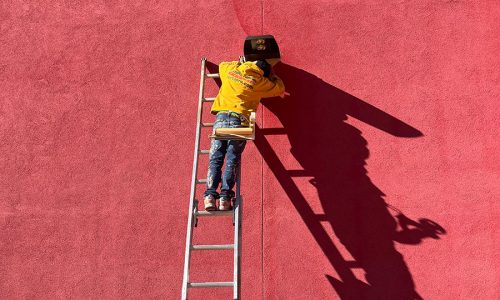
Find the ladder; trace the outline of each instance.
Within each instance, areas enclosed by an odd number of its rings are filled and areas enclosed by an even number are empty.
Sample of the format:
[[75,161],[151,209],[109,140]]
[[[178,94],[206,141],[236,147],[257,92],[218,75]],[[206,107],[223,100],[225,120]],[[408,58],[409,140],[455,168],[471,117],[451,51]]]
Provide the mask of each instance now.
[[[197,179],[198,161],[199,155],[205,155],[209,154],[209,150],[200,150],[200,137],[202,127],[212,127],[214,123],[206,123],[202,122],[203,102],[213,102],[216,98],[209,98],[204,96],[205,79],[210,78],[220,78],[219,73],[206,73],[206,58],[202,58],[201,65],[201,74],[197,116],[197,121],[195,142],[193,166],[188,217],[184,266],[182,289],[182,300],[187,299],[188,293],[188,289],[194,288],[233,287],[233,299],[240,299],[240,293],[241,241],[242,205],[242,198],[240,192],[240,188],[241,162],[236,171],[236,183],[235,200],[232,211],[206,211],[198,210],[198,201],[196,198],[196,186],[206,184],[206,179]],[[233,281],[225,282],[190,282],[189,277],[191,251],[202,251],[205,250],[234,250],[234,266]],[[193,245],[193,230],[197,225],[199,217],[227,217],[233,216],[234,234],[234,243],[222,245]],[[211,138],[226,140],[231,139],[235,140],[248,139],[252,139],[242,136],[220,136],[212,135]],[[245,58],[240,57],[240,61],[243,62]]]

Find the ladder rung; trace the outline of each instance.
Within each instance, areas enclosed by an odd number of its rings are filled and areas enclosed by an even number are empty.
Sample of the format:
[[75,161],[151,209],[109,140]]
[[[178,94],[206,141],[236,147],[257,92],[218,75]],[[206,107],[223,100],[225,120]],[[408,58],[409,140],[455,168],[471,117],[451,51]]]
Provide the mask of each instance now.
[[214,124],[215,123],[201,123],[202,127],[212,127]]
[[227,211],[196,211],[195,215],[197,216],[204,217],[210,217],[227,216],[232,216],[234,212],[232,211],[234,210],[229,210]]
[[208,282],[196,283],[192,282],[194,283],[188,283],[187,286],[189,288],[198,288],[217,287],[232,287],[234,286],[234,282]]
[[215,98],[216,97],[205,97],[207,98],[203,98],[203,102],[214,102]]
[[205,179],[197,179],[196,182],[196,184],[204,184],[208,181]]
[[210,73],[205,75],[207,76],[205,77],[212,78],[220,78],[220,77],[219,73]]
[[194,245],[192,246],[192,250],[227,250],[234,249],[234,244],[227,244],[225,245]]
[[210,152],[210,150],[201,150],[200,149],[199,154],[209,154]]

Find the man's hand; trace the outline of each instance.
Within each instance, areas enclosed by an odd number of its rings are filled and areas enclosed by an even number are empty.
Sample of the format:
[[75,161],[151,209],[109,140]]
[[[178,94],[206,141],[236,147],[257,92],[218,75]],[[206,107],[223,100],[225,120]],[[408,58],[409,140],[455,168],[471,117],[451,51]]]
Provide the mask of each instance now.
[[290,93],[289,93],[285,91],[284,93],[283,91],[283,93],[279,95],[279,97],[284,98],[286,97],[284,96],[290,96]]

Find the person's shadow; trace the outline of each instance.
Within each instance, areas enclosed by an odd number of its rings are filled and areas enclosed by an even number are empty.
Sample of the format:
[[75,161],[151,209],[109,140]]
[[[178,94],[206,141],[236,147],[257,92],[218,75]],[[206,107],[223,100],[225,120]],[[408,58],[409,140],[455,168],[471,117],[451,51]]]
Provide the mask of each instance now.
[[[402,256],[395,248],[394,242],[417,244],[425,237],[438,238],[438,234],[444,234],[445,230],[436,223],[426,219],[422,226],[400,213],[396,219],[391,215],[383,198],[384,194],[371,181],[364,166],[370,152],[361,131],[345,122],[349,115],[396,137],[415,138],[423,135],[419,130],[359,99],[329,84],[312,74],[292,66],[280,63],[275,67],[275,71],[283,80],[290,96],[284,99],[263,99],[262,104],[278,118],[284,127],[280,129],[257,128],[255,145],[340,278],[325,275],[341,299],[423,299],[418,295],[410,272]],[[286,134],[291,144],[291,153],[304,169],[287,171],[265,136],[271,134]],[[313,177],[309,182],[316,187],[324,214],[316,215],[292,178],[297,176]],[[336,235],[355,260],[346,262],[320,222],[328,222]],[[352,268],[360,268],[364,270],[367,284],[355,277]],[[210,72],[217,72],[216,65],[207,65]],[[398,231],[398,221],[402,230]]]

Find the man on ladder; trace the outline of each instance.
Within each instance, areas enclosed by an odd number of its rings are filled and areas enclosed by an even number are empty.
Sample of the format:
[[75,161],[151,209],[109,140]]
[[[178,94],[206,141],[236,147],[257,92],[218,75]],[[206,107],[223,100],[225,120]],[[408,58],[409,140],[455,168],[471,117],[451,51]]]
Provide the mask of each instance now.
[[[272,66],[279,61],[279,49],[272,35],[247,37],[244,46],[244,59],[240,58],[239,62],[221,62],[218,74],[206,74],[206,58],[202,59],[200,90],[198,102],[197,125],[187,231],[182,290],[182,299],[187,300],[188,289],[194,288],[233,287],[233,299],[240,299],[241,253],[242,204],[240,170],[241,156],[247,140],[255,140],[255,112],[260,102],[261,98],[279,96],[284,97],[289,94],[285,92],[284,84],[272,71]],[[203,282],[193,282],[189,281],[191,251],[233,250],[234,267],[233,281]],[[198,217],[221,217],[233,215],[234,235],[234,243],[221,245],[203,245],[193,244],[193,228],[197,226]],[[208,98],[204,96],[204,83],[206,78],[220,78],[223,83],[216,98]],[[211,150],[200,150],[201,127],[213,127]],[[210,154],[207,180],[198,178],[198,157],[202,154]],[[211,113],[217,115],[214,125],[202,122],[203,102],[213,102]],[[198,200],[196,200],[196,185],[206,183],[206,190],[204,196],[205,211],[198,210]],[[222,165],[227,154],[227,160],[225,172],[221,173]],[[220,194],[216,191],[222,180],[222,185]],[[233,209],[230,205],[233,196],[235,200]],[[219,201],[218,211],[216,204],[218,197]],[[232,189],[236,184],[236,194]]]
[[[228,62],[222,62],[219,66],[219,73],[222,85],[211,109],[211,113],[216,115],[216,120],[213,126],[214,133],[217,128],[235,128],[248,126],[250,113],[255,112],[262,98],[279,96],[283,99],[287,94],[282,80],[273,73],[271,64],[278,61],[269,59],[270,63],[264,60],[250,61],[242,63],[238,61]],[[215,199],[219,199],[218,210],[231,210],[231,200],[234,196],[233,188],[235,183],[236,170],[240,163],[242,153],[246,144],[246,140],[222,140],[212,139],[211,144],[207,177],[206,191],[204,193],[204,204],[207,211],[217,210]],[[226,154],[227,156],[226,166],[223,175],[221,171]],[[217,188],[222,179],[221,193],[217,193]]]

